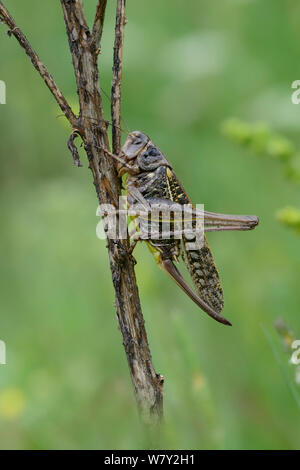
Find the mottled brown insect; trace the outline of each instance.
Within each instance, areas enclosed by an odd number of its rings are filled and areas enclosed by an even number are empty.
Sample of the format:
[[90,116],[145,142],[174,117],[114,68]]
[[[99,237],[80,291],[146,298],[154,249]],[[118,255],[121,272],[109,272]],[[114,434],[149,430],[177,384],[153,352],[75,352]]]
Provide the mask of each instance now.
[[[176,232],[173,224],[168,235],[164,232],[162,237],[146,236],[140,223],[133,247],[138,239],[146,241],[158,264],[200,308],[217,321],[227,325],[232,324],[220,314],[224,306],[223,293],[218,272],[208,243],[204,234],[202,234],[201,245],[195,245],[199,212],[191,208],[190,215],[194,231],[189,233],[184,228]],[[117,169],[120,176],[127,173],[126,185],[129,209],[132,211],[143,210],[145,214],[155,206],[164,210],[172,204],[179,207],[192,203],[175,174],[171,165],[157,146],[153,143],[149,137],[139,131],[135,131],[129,134],[117,159]],[[252,230],[258,223],[258,218],[254,216],[238,216],[219,214],[203,211],[201,226],[204,231],[237,230]],[[196,293],[188,285],[173,262],[178,262],[179,255],[183,258],[195,286]],[[175,233],[181,232],[179,240]],[[147,221],[147,217],[141,220]]]

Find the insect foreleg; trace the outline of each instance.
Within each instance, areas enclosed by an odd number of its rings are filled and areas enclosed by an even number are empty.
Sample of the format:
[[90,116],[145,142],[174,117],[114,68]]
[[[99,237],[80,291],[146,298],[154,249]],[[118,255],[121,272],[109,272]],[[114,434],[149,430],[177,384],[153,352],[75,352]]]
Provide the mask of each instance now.
[[144,197],[138,188],[132,184],[128,184],[127,187],[128,195],[132,197],[134,201],[136,201],[141,204],[143,209],[146,211],[152,210],[150,205]]

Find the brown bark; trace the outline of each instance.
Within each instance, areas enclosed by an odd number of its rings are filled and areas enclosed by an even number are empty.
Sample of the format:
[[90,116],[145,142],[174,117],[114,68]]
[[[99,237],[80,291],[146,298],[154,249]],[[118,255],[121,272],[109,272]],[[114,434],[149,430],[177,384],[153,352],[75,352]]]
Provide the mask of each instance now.
[[[40,60],[0,0],[0,18],[9,28],[10,34],[15,36],[46,83],[72,127],[72,133],[68,141],[68,146],[72,153],[75,163],[80,166],[79,156],[73,139],[79,134],[82,138],[93,177],[99,203],[117,206],[121,190],[121,185],[111,158],[103,149],[109,151],[109,143],[107,129],[107,123],[104,118],[98,72],[98,58],[107,0],[98,0],[93,28],[91,33],[87,24],[81,0],[60,0],[63,12],[76,81],[80,108],[80,115],[76,117],[45,66]],[[143,421],[150,424],[159,423],[163,413],[163,377],[155,372],[147,339],[134,270],[134,260],[128,253],[129,239],[121,240],[106,239],[114,288],[116,309],[137,402]],[[121,121],[121,86],[125,15],[125,0],[117,0],[112,90],[113,152],[119,153],[121,142],[120,125]]]

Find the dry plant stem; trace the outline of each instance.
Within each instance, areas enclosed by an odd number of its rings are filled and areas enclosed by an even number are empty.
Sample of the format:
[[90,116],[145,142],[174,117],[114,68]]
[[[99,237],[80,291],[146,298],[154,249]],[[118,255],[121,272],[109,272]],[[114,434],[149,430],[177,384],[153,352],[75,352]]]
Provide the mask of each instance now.
[[[0,19],[4,22],[23,48],[42,77],[72,126],[72,133],[68,143],[76,164],[80,164],[74,142],[75,136],[80,135],[84,143],[98,198],[99,203],[117,206],[121,190],[121,186],[111,159],[102,149],[109,151],[109,143],[106,123],[104,119],[97,63],[106,5],[106,0],[98,0],[92,34],[89,29],[85,17],[81,0],[61,0],[62,7],[75,75],[80,107],[80,113],[77,119],[53,79],[28,42],[26,38],[8,12],[0,0]],[[134,259],[128,254],[129,240],[117,240],[107,239],[107,245],[114,288],[117,313],[137,402],[143,421],[150,424],[159,423],[162,417],[163,403],[162,389],[163,385],[163,377],[155,373],[148,344],[140,303],[134,270]],[[120,137],[119,130],[121,106],[121,77],[125,11],[125,0],[117,0],[116,33],[114,53],[114,68],[112,92],[112,115],[114,126],[113,142],[114,152],[120,148]]]
[[[133,280],[131,287],[133,298],[128,298],[128,302],[133,302],[133,309],[129,308],[126,313],[123,308],[117,308],[119,322],[123,337],[123,342],[126,352],[136,396],[139,408],[145,421],[149,423],[159,423],[163,414],[163,387],[164,379],[162,375],[156,374],[153,366],[141,309],[136,281],[133,266],[131,263],[130,268],[129,279]],[[124,28],[126,23],[125,10],[126,0],[117,0],[115,32],[114,52],[113,57],[113,75],[111,93],[112,140],[113,154],[119,154],[121,147],[121,97],[122,75],[122,66],[124,39]],[[118,297],[122,302],[122,292],[120,290],[116,297],[118,306]],[[127,240],[126,241],[126,251],[129,248]],[[116,294],[118,290],[115,284]]]
[[97,3],[96,12],[92,33],[92,40],[91,44],[95,51],[100,52],[100,45],[103,29],[104,20],[106,7],[107,3],[107,0],[98,0]]
[[124,41],[124,29],[126,21],[125,12],[125,8],[126,0],[117,0],[115,35],[113,62],[113,75],[111,91],[111,105],[112,127],[112,141],[113,153],[117,155],[119,154],[121,147],[121,98],[122,76],[122,65]]
[[[121,193],[121,186],[111,159],[101,148],[109,150],[107,127],[104,119],[98,75],[97,60],[98,54],[91,42],[91,36],[86,24],[81,1],[72,2],[65,0],[61,0],[73,63],[80,105],[80,123],[79,130],[83,138],[100,204],[111,204],[117,207],[119,197]],[[128,253],[128,240],[114,240],[108,239],[107,244],[115,293],[115,300],[118,318],[137,400],[142,417],[145,422],[151,423],[159,421],[162,413],[162,383],[161,376],[156,375],[152,362],[142,315],[134,270],[134,261]],[[104,16],[105,9],[101,12]]]

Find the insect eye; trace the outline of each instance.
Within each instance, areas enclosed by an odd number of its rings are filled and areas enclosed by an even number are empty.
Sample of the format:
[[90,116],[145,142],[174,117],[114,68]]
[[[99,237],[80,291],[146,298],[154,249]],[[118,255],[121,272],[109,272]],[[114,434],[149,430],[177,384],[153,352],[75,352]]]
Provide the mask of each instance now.
[[152,147],[149,152],[149,155],[152,156],[157,156],[159,155],[159,151],[154,147]]
[[148,161],[148,163],[151,159],[151,157],[156,157],[160,155],[159,151],[154,147],[149,147],[148,150],[143,153],[142,157],[143,159]]

